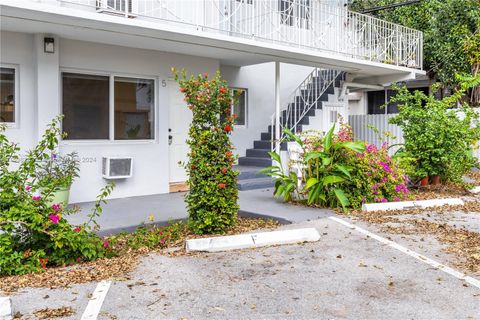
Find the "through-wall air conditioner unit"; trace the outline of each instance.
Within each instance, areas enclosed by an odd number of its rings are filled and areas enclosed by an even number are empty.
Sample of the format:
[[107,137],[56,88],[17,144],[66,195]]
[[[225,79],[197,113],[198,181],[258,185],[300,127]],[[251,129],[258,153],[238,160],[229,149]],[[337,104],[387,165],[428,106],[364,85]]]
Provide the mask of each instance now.
[[108,179],[123,179],[132,177],[133,165],[133,158],[129,157],[103,157],[102,162],[102,174],[103,178]]
[[136,17],[137,10],[135,10],[136,0],[97,0],[96,4],[97,12],[102,13],[127,17],[132,18]]

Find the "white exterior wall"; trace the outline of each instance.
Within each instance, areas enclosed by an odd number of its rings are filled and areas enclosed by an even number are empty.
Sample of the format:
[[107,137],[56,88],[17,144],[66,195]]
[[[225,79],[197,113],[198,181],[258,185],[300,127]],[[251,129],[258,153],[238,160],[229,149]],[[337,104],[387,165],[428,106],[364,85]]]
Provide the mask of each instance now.
[[19,109],[17,113],[18,117],[16,124],[8,128],[8,135],[11,140],[19,143],[22,148],[29,148],[33,146],[37,138],[37,126],[36,87],[36,68],[34,50],[34,36],[28,34],[9,32],[1,32],[0,37],[0,62],[3,64],[11,64],[18,68],[17,80],[19,83],[19,93],[17,94],[15,107]]
[[[275,63],[266,63],[262,64],[238,68],[239,67],[222,66],[221,71],[223,78],[228,81],[229,86],[248,89],[247,127],[236,127],[232,135],[232,140],[238,154],[241,156],[245,156],[246,149],[253,148],[253,140],[260,140],[260,136],[261,132],[267,132],[271,117],[275,110],[274,92],[275,86]],[[314,69],[311,67],[287,64],[281,64],[281,94],[280,101],[283,109],[289,101],[290,96],[294,90],[307,76]]]
[[[81,159],[80,177],[72,185],[70,203],[94,200],[99,190],[107,183],[102,177],[101,162],[103,156],[130,156],[134,157],[133,178],[115,181],[117,185],[111,197],[115,198],[162,193],[167,193],[169,189],[168,107],[169,100],[167,87],[162,87],[162,81],[171,77],[171,67],[184,68],[194,74],[206,72],[213,74],[220,68],[218,60],[108,45],[64,39],[56,39],[57,65],[55,67],[55,57],[50,56],[44,57],[43,48],[35,53],[36,40],[34,35],[6,32],[2,32],[1,63],[18,64],[20,76],[20,104],[20,116],[18,128],[10,128],[6,131],[10,139],[20,143],[23,148],[31,148],[38,139],[37,133],[52,117],[61,112],[61,97],[60,74],[61,70],[111,73],[124,75],[156,77],[157,81],[155,120],[156,125],[155,132],[156,139],[150,142],[128,141],[91,142],[81,141],[61,141],[60,153],[77,151]],[[41,101],[36,102],[37,93],[41,97]],[[35,78],[42,82],[37,86]],[[42,112],[37,115],[38,107]],[[38,67],[34,61],[39,61]]]

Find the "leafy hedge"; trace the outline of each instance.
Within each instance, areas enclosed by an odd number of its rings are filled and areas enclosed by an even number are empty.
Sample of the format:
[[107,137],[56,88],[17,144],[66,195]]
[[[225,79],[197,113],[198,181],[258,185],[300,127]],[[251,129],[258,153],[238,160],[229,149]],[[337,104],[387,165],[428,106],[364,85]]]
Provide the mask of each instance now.
[[180,91],[185,94],[185,98],[188,108],[192,111],[193,117],[189,131],[189,138],[187,142],[190,148],[188,155],[188,162],[185,167],[189,177],[188,182],[190,189],[186,197],[189,217],[189,227],[196,233],[223,233],[226,228],[235,224],[239,207],[237,203],[238,195],[236,173],[232,166],[235,160],[233,149],[229,136],[233,130],[233,122],[236,115],[231,115],[231,108],[233,100],[226,82],[217,73],[213,79],[209,79],[206,73],[202,75],[187,77],[185,70],[180,75],[175,72],[175,78],[180,86]]

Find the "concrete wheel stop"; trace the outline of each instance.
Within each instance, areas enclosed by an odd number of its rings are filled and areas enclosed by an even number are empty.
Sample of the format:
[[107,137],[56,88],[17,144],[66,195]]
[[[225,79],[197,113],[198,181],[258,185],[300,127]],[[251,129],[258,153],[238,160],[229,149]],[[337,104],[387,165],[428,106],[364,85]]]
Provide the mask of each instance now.
[[428,200],[408,201],[392,202],[378,203],[368,203],[362,205],[362,211],[368,211],[366,212],[375,211],[401,210],[414,209],[423,209],[431,207],[441,206],[448,205],[464,205],[464,201],[459,198],[446,198],[444,199],[434,199]]
[[297,229],[276,231],[255,233],[229,236],[225,236],[206,238],[187,240],[186,243],[186,251],[189,252],[195,251],[214,252],[269,246],[276,245],[290,244],[306,242],[314,242],[319,240],[320,236],[318,232],[315,228],[303,228]]
[[8,320],[13,319],[13,315],[12,304],[10,297],[0,297],[0,320]]

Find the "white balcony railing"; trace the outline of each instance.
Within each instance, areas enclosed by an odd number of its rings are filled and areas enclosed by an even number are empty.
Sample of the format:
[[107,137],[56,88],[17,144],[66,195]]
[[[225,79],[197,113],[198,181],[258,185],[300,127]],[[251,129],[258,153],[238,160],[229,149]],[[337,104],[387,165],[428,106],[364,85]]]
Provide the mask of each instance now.
[[338,54],[348,57],[420,69],[422,68],[422,32],[348,10],[343,6],[320,0],[58,0],[62,5],[122,15],[126,17],[149,20],[181,27],[262,41]]

